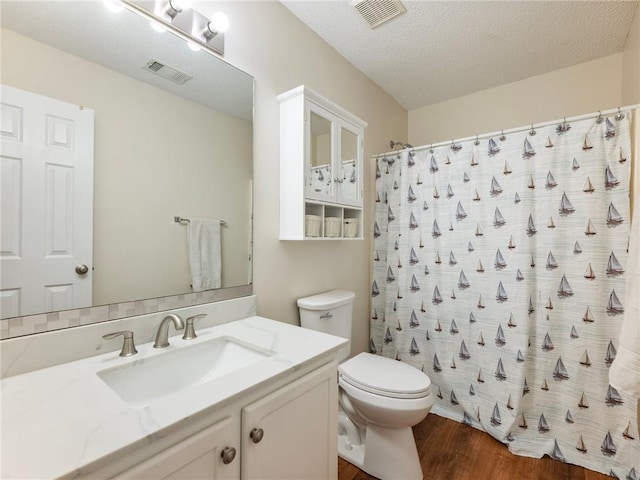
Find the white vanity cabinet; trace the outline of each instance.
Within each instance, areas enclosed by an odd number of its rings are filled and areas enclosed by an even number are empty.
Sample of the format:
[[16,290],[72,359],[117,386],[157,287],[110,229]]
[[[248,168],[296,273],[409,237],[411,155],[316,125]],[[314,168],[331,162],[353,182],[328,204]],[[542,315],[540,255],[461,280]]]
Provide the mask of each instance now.
[[364,179],[363,174],[363,150],[365,122],[344,109],[304,86],[300,86],[278,96],[280,110],[280,240],[291,240],[363,238],[362,216]]
[[275,479],[337,479],[337,364],[332,362],[301,376],[293,375],[294,380],[275,389],[267,387],[259,390],[225,409],[222,419],[114,477],[118,479],[160,479],[183,480],[216,479]]

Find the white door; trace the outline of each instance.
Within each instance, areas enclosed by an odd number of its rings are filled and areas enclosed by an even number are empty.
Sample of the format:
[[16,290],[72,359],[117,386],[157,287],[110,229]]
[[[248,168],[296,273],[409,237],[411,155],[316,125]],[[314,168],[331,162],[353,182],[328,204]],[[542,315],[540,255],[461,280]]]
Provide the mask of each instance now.
[[[1,167],[0,296],[1,317],[5,318],[51,311],[92,306],[92,241],[94,114],[92,110],[3,85],[1,89],[0,151]],[[82,273],[83,269],[76,266],[87,266],[87,273]]]

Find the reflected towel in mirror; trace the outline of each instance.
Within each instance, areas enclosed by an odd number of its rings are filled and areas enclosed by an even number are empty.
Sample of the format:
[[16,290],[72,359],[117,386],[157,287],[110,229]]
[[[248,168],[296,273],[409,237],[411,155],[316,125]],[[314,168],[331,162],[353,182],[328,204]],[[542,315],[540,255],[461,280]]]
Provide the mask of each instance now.
[[191,219],[188,226],[188,237],[189,259],[192,288],[194,292],[198,292],[210,289],[221,287],[221,261],[220,220]]

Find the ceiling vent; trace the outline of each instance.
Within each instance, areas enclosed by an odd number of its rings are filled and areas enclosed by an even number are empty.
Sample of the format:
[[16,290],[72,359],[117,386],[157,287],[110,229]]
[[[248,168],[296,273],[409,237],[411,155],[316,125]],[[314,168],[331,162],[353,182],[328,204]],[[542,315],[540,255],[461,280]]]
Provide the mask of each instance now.
[[398,0],[355,0],[352,5],[372,29],[384,23],[401,14],[406,12],[406,10],[402,3]]
[[142,67],[143,69],[175,83],[179,85],[182,85],[194,77],[193,76],[180,71],[175,68],[153,59],[151,59]]

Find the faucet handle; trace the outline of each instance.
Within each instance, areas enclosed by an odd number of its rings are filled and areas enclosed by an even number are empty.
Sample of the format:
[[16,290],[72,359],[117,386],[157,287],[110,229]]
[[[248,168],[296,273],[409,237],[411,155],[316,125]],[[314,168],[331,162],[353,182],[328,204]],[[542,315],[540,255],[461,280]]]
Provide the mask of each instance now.
[[124,337],[122,349],[119,355],[123,357],[131,356],[137,354],[138,352],[135,347],[134,339],[134,335],[132,331],[121,331],[119,332],[115,332],[103,335],[103,339],[109,340],[121,335]]
[[197,338],[197,336],[195,332],[194,323],[195,320],[200,319],[207,317],[207,314],[197,314],[186,319],[186,325],[184,334],[182,338],[185,340],[189,340]]

